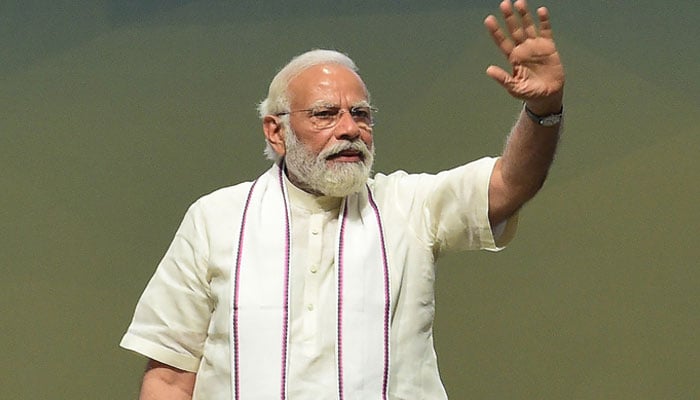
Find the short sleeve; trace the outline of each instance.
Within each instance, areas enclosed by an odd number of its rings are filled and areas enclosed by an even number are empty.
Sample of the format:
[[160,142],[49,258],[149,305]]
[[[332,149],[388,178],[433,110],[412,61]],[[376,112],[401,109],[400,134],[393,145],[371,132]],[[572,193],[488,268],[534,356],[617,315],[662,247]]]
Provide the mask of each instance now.
[[434,245],[436,251],[485,250],[497,251],[502,249],[514,236],[517,225],[517,214],[508,220],[495,238],[488,216],[489,206],[488,192],[491,175],[497,159],[486,157],[456,168],[438,173],[426,188],[425,200],[423,211],[424,223]]
[[137,304],[133,319],[119,346],[174,367],[193,372],[197,371],[205,342],[212,311],[212,306],[207,275],[207,247],[202,220],[196,202],[187,212],[172,242],[144,291]]

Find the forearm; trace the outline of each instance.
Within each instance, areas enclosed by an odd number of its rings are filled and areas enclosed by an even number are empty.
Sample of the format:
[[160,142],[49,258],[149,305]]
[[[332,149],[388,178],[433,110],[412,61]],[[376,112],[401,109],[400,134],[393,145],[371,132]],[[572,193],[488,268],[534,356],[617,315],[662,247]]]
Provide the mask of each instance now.
[[[504,182],[513,188],[513,196],[523,198],[526,202],[539,190],[543,183],[554,158],[561,128],[561,123],[551,126],[541,126],[528,116],[524,106],[513,128],[506,144],[502,158],[502,173]],[[562,102],[560,98],[548,102],[535,105],[527,102],[527,107],[537,115],[547,115],[557,113],[562,109]]]
[[150,360],[147,366],[142,385],[139,400],[191,400],[193,392],[196,374],[191,372],[181,370],[161,363],[154,360]]
[[[494,223],[498,223],[509,217],[536,194],[543,184],[554,158],[561,128],[561,123],[550,127],[540,125],[531,119],[523,108],[510,134],[502,156],[497,164],[489,194],[493,202],[490,208],[490,220]],[[528,104],[529,108],[538,115],[546,115],[559,112],[562,107],[561,97],[557,97],[547,102]]]

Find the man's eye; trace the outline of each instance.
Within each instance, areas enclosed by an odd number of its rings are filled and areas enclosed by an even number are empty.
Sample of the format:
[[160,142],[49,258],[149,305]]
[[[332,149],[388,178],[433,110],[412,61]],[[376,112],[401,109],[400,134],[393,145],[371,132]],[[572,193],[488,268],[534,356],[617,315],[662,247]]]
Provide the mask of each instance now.
[[365,107],[357,107],[351,109],[350,112],[353,117],[358,119],[367,120],[371,118],[371,112],[369,108]]
[[332,119],[338,114],[338,110],[336,109],[331,108],[327,109],[317,109],[312,111],[311,114],[312,117],[320,119]]

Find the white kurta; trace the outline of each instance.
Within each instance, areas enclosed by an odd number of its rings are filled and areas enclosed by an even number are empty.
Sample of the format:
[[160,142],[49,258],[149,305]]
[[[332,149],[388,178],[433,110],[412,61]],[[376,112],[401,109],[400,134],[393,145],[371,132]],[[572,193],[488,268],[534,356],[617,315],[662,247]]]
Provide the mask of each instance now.
[[[435,261],[441,252],[474,249],[497,250],[512,238],[517,223],[512,219],[496,244],[488,220],[488,183],[495,159],[486,158],[435,175],[398,172],[388,175],[379,174],[369,183],[382,216],[391,273],[391,290],[392,296],[389,394],[391,399],[445,399],[446,395],[439,376],[433,344],[433,334]],[[231,399],[230,305],[232,292],[230,274],[234,264],[234,242],[240,223],[240,215],[250,182],[218,190],[201,198],[190,207],[171,245],[138,303],[133,321],[121,342],[123,347],[181,369],[198,372],[194,399]],[[334,237],[336,230],[339,199],[316,198],[290,188],[293,235],[291,291],[291,328],[289,358],[289,399],[334,399],[337,391],[334,348],[335,334],[335,307],[329,299],[334,298]]]

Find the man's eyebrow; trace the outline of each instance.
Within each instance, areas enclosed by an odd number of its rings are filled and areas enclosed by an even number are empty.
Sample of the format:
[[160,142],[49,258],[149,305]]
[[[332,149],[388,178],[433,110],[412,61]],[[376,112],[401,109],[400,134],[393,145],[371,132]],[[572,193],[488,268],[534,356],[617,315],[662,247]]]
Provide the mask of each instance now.
[[[338,104],[330,102],[326,100],[317,100],[309,105],[307,109],[322,108],[342,108]],[[352,104],[349,108],[360,107],[371,107],[369,100],[363,99],[365,100],[360,100]]]
[[367,100],[361,100],[353,104],[352,105],[351,107],[371,107],[370,102]]
[[322,107],[327,108],[340,108],[339,106],[326,100],[317,100],[308,107],[309,109],[320,108]]

